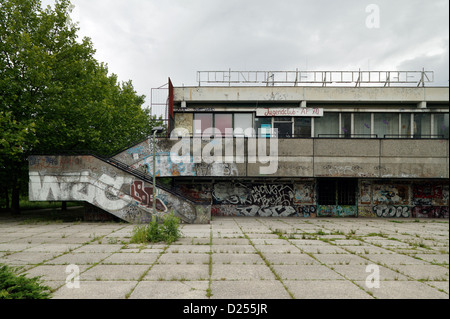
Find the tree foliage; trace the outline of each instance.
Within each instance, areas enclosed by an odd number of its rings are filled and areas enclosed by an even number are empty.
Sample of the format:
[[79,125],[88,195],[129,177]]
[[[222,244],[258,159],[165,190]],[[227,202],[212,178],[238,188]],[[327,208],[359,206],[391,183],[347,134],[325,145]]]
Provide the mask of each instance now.
[[151,118],[149,111],[142,108],[146,96],[136,94],[131,81],[119,83],[118,78],[115,74],[109,75],[107,65],[99,62],[94,58],[95,50],[89,38],[79,39],[77,35],[78,27],[69,17],[73,7],[69,0],[56,0],[54,7],[42,8],[40,0],[0,0],[0,164],[6,184],[13,189],[28,181],[23,168],[27,166],[27,156],[32,153],[50,153],[55,154],[64,150],[90,150],[105,154],[120,150],[131,143],[150,135],[152,127],[162,123],[159,119]]

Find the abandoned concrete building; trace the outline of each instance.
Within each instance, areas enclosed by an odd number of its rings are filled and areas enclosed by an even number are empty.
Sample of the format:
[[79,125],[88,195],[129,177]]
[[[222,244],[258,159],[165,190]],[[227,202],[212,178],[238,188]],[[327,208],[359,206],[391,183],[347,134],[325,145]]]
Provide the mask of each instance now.
[[[431,87],[433,72],[379,71],[306,72],[296,71],[262,72],[206,71],[197,73],[197,85],[174,87],[170,79],[166,87],[167,101],[164,105],[167,127],[165,135],[146,139],[109,158],[88,154],[69,156],[54,154],[29,157],[29,197],[35,201],[82,201],[129,222],[147,222],[155,215],[162,216],[172,211],[185,223],[209,223],[212,216],[247,216],[317,218],[323,217],[394,218],[449,218],[449,87]],[[154,189],[152,177],[157,178]]]

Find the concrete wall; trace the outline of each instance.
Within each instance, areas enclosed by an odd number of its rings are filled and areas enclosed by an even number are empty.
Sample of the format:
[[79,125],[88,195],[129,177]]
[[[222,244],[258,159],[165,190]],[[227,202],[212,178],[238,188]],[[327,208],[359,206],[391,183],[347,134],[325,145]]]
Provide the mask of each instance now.
[[[213,141],[203,141],[196,148],[192,139],[187,139],[188,155],[187,162],[179,163],[174,162],[171,153],[172,147],[178,142],[163,138],[157,140],[155,148],[156,156],[156,176],[161,177],[175,177],[180,176],[203,177],[256,177],[260,176],[279,177],[331,177],[386,178],[449,178],[449,147],[448,140],[428,139],[417,140],[413,139],[291,139],[279,139],[277,147],[278,156],[270,156],[264,164],[258,156],[258,144],[255,139],[248,139],[242,140],[242,144],[235,139],[231,141],[233,156],[225,158],[227,139],[217,139]],[[147,140],[119,154],[115,158],[150,175],[153,173],[152,140]],[[270,166],[270,162],[277,162],[277,170],[272,174],[261,174],[261,168]],[[218,156],[212,163],[205,162],[202,157],[206,152]],[[270,155],[271,149],[268,141],[262,154]],[[254,144],[257,156],[249,156],[249,148]],[[221,158],[221,163],[217,162]]]
[[187,101],[203,102],[218,101],[222,102],[269,101],[278,101],[282,102],[287,101],[330,102],[368,101],[372,102],[387,102],[418,103],[424,101],[435,102],[448,101],[449,97],[449,87],[428,87],[424,88],[410,87],[304,87],[286,87],[276,86],[274,87],[192,87],[174,88],[174,102]]
[[408,218],[406,217],[427,218],[449,218],[449,187],[448,182],[426,181],[378,180],[359,180],[358,208],[358,216],[365,217]]
[[[122,219],[133,223],[150,221],[153,215],[152,206],[152,197],[153,191],[152,186],[127,173],[112,166],[92,156],[30,156],[29,161],[29,200],[34,201],[84,201],[100,208]],[[182,221],[189,223],[209,223],[210,217],[210,205],[195,205],[173,194],[157,188],[156,215],[162,217],[171,212],[180,217]]]
[[437,181],[426,181],[387,179],[359,179],[356,191],[356,200],[355,205],[320,205],[318,197],[318,185],[314,178],[281,182],[270,182],[243,180],[239,181],[231,181],[211,182],[200,184],[183,183],[176,185],[181,192],[186,192],[189,196],[212,200],[211,216],[250,216],[273,217],[359,217],[384,218],[449,218],[449,182]]

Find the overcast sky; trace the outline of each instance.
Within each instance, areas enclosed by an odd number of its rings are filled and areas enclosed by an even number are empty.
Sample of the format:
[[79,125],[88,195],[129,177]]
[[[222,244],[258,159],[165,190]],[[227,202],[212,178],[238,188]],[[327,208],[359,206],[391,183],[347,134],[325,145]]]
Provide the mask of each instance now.
[[[219,0],[71,0],[75,7],[71,18],[79,23],[81,37],[90,37],[95,47],[97,60],[107,63],[111,73],[116,73],[121,81],[131,80],[139,94],[150,96],[150,90],[166,83],[169,76],[175,86],[196,85],[196,71],[225,70],[309,70],[420,70],[424,68],[435,72],[434,86],[449,86],[449,0],[443,0]],[[52,4],[54,0],[42,0],[43,5]]]

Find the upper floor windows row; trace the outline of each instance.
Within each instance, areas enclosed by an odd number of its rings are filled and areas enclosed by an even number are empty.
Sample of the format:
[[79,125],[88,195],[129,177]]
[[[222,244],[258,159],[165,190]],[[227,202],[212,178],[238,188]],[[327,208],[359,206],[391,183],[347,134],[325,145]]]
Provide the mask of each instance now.
[[258,117],[253,113],[202,113],[175,113],[175,128],[184,128],[192,135],[197,136],[201,135],[209,128],[214,128],[210,135],[229,136],[239,136],[252,137],[257,135],[265,137],[276,136],[285,138],[289,137],[344,138],[449,138],[449,113],[413,113],[377,112],[370,113],[336,112],[326,112],[320,117]]

